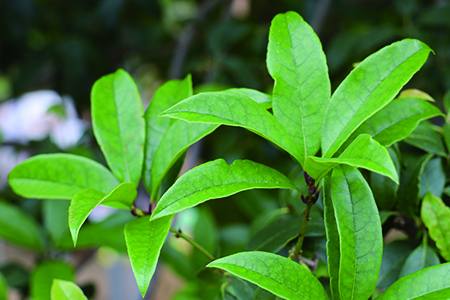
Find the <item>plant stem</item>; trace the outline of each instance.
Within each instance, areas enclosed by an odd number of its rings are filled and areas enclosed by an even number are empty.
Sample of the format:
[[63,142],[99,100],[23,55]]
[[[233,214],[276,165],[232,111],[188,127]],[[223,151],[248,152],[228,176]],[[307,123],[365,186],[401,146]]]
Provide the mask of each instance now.
[[172,227],[170,229],[171,233],[172,232],[178,237],[182,238],[196,248],[212,261],[215,260],[215,257],[209,253],[209,252],[196,242],[192,239],[181,232],[181,230],[177,230]]

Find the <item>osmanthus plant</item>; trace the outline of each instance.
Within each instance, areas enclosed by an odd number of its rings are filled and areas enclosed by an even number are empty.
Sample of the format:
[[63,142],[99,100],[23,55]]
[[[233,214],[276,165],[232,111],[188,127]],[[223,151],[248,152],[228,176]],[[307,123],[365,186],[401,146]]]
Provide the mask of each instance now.
[[[29,198],[70,200],[69,226],[75,245],[82,224],[97,205],[104,205],[129,210],[138,217],[125,225],[125,238],[131,263],[140,292],[144,295],[153,276],[160,252],[169,231],[186,240],[203,253],[210,261],[207,267],[218,269],[224,288],[217,299],[261,299],[258,293],[268,292],[284,299],[334,299],[367,299],[372,295],[379,275],[383,246],[380,216],[371,189],[359,169],[366,169],[398,184],[399,178],[396,167],[386,147],[409,136],[422,120],[441,115],[441,111],[425,100],[408,91],[395,98],[402,88],[426,61],[431,49],[420,41],[407,39],[383,48],[360,63],[339,86],[332,96],[325,57],[319,40],[309,25],[295,12],[275,16],[270,29],[267,62],[268,69],[275,82],[272,96],[248,89],[237,89],[193,95],[191,79],[170,81],[158,89],[145,114],[135,82],[125,71],[119,70],[98,80],[92,88],[92,112],[94,133],[110,169],[86,158],[67,154],[38,155],[18,165],[9,175],[9,184],[17,194]],[[261,230],[250,243],[248,251],[219,258],[180,231],[170,226],[175,214],[209,200],[225,197],[249,189],[284,189],[298,192],[296,203],[305,203],[301,212],[286,220],[288,230]],[[185,173],[166,191],[165,180],[170,187],[173,176],[169,172],[189,146],[212,132],[220,125],[239,126],[256,133],[289,153],[304,175],[305,182],[301,184],[270,167],[248,160],[236,160],[230,165],[223,158],[203,164]],[[450,263],[433,266],[404,276],[379,295],[376,299],[445,299],[450,297]],[[302,255],[305,236],[314,236],[320,230],[327,232],[326,257],[331,288],[330,296],[314,273],[306,266]],[[134,206],[137,185],[142,180],[151,197],[149,209],[140,209]],[[293,246],[287,256],[277,254],[290,241]],[[324,221],[320,220],[316,204],[323,204]],[[282,245],[272,243],[274,235],[284,238]]]

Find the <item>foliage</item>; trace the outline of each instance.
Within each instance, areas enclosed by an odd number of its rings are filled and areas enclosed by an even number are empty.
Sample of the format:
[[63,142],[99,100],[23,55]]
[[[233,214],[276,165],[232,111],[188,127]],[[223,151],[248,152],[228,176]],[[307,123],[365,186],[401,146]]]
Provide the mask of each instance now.
[[[203,299],[256,299],[280,297],[286,299],[366,299],[373,297],[384,299],[409,299],[421,297],[447,298],[450,284],[448,275],[450,264],[440,262],[448,259],[448,221],[448,208],[441,199],[445,183],[441,157],[448,157],[442,138],[447,127],[437,128],[425,119],[444,115],[420,93],[408,91],[394,99],[404,86],[426,61],[431,49],[419,40],[407,39],[392,44],[371,55],[357,65],[332,94],[326,63],[321,44],[311,27],[297,13],[289,12],[275,17],[270,28],[267,65],[275,84],[271,97],[248,89],[193,94],[191,77],[171,81],[160,87],[145,114],[134,80],[122,69],[101,78],[93,85],[92,106],[94,133],[110,169],[89,159],[67,154],[52,154],[36,156],[18,165],[9,175],[9,184],[17,195],[42,199],[71,199],[70,208],[66,206],[72,239],[75,245],[95,243],[104,232],[86,234],[88,226],[80,228],[92,210],[100,204],[130,211],[137,218],[115,221],[124,232],[126,246],[139,289],[145,295],[160,256],[191,283],[179,296]],[[177,163],[189,146],[216,130],[221,125],[241,127],[260,136],[288,153],[292,158],[290,176],[285,176],[282,171],[257,162],[236,159],[231,165],[221,158],[195,167],[175,181],[170,171],[179,172]],[[243,252],[239,238],[245,230],[235,227],[222,228],[218,238],[213,215],[205,205],[196,209],[199,213],[193,240],[181,230],[171,227],[174,215],[212,199],[222,198],[252,189],[280,189],[281,208],[267,208],[254,215],[251,238],[246,250],[267,250]],[[73,269],[61,261],[44,261],[36,268],[31,278],[31,292],[35,299],[70,290],[82,298],[76,287],[53,279],[73,280]],[[392,215],[402,223],[413,245],[401,244],[405,252],[392,243],[383,248],[384,224],[391,225]],[[195,250],[188,258],[165,242],[168,231],[191,244]],[[133,205],[140,178],[151,197],[148,210]],[[62,249],[67,235],[53,234],[54,246]],[[42,239],[36,238],[23,245],[42,251]],[[273,234],[275,228],[282,228],[287,225],[290,230],[285,234]],[[386,187],[390,190],[388,196],[375,192]],[[271,245],[255,246],[265,239],[271,239]],[[416,236],[422,236],[422,245],[417,245]],[[170,182],[167,191],[162,179]],[[7,239],[16,242],[13,237],[2,234]],[[391,197],[391,203],[379,197]],[[406,222],[413,222],[413,226],[405,226]]]

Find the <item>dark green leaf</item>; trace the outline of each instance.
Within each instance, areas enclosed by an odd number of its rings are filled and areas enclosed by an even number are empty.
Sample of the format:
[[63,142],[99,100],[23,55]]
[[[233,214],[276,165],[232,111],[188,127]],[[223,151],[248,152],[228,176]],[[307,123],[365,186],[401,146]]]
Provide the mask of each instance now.
[[420,245],[409,255],[404,264],[400,272],[400,277],[408,275],[421,270],[430,266],[441,264],[439,258],[436,254],[432,248],[427,245]]
[[437,130],[431,123],[425,121],[420,123],[417,127],[404,141],[409,144],[428,152],[442,156],[447,156],[446,151],[441,134]]
[[[379,209],[385,210],[389,210],[393,208],[396,202],[398,187],[399,189],[399,185],[387,177],[371,171],[370,178],[370,183],[373,194],[376,202]],[[396,168],[397,174],[401,175],[400,174],[400,170],[399,159],[395,150],[391,148],[387,148],[390,156]]]
[[125,70],[119,69],[114,73],[104,76],[95,82],[91,94],[91,104],[94,134],[113,173],[121,182],[133,182],[138,184],[141,176],[144,154],[145,128],[144,113],[142,104],[137,86],[131,76]]
[[96,162],[86,158],[69,154],[45,154],[35,156],[23,162],[15,167],[9,174],[8,181],[15,193],[27,198],[50,199],[65,199],[69,200],[78,192],[86,188],[94,189],[104,193],[108,193],[113,188],[120,183],[108,169]]
[[287,177],[275,170],[263,165],[247,160],[235,160],[230,166],[222,158],[214,161],[203,164],[189,171],[179,178],[175,183],[161,198],[152,215],[152,220],[167,215],[171,215],[197,205],[211,199],[226,197],[241,191],[257,188],[277,188],[296,189]]
[[445,179],[445,173],[442,164],[442,160],[439,156],[428,161],[424,168],[423,173],[422,171],[421,178],[419,188],[419,198],[423,198],[427,192],[431,192],[435,196],[441,197],[444,189],[446,177]]
[[75,273],[73,267],[61,261],[44,261],[39,264],[35,269],[31,277],[30,285],[31,295],[33,300],[47,300],[51,299],[51,289],[54,279],[60,279],[68,281],[73,281]]
[[[7,300],[8,298],[8,288],[6,280],[3,275],[4,274],[0,273],[0,300]],[[239,300],[241,300],[240,298]]]
[[[213,214],[208,207],[198,207],[199,214],[195,224],[193,228],[193,232],[194,240],[201,245],[210,253],[214,253],[218,247],[219,239],[217,227],[215,219]],[[202,253],[195,248],[193,255],[196,263],[198,267],[204,267],[210,260]]]
[[44,225],[48,232],[53,243],[57,248],[61,246],[63,242],[70,234],[68,222],[68,212],[70,204],[70,201],[64,200],[44,200],[43,205],[43,217]]
[[53,282],[51,289],[51,300],[87,300],[87,299],[83,292],[75,283],[68,281],[58,279],[54,279]]
[[233,287],[237,300],[242,300],[253,299],[255,295],[255,290],[257,287],[251,283],[248,282],[243,280],[238,277],[232,276],[230,276],[231,286]]
[[410,254],[414,248],[409,242],[405,241],[394,241],[384,246],[381,266],[379,274],[377,283],[376,287],[388,287],[398,279],[403,265],[405,261]]

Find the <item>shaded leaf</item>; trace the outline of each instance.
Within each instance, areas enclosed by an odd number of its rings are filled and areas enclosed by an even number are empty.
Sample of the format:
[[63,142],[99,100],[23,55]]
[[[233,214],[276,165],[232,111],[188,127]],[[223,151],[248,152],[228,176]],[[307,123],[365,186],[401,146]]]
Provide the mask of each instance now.
[[[193,234],[194,240],[202,246],[206,250],[210,253],[214,253],[218,247],[219,239],[217,227],[215,219],[213,214],[208,207],[197,207],[199,214],[197,219],[193,228]],[[198,249],[194,249],[193,254],[193,259],[198,267],[204,267],[210,260],[202,253]]]
[[251,131],[259,135],[277,145],[288,152],[300,162],[303,163],[304,158],[295,143],[280,123],[276,119],[276,118],[258,104],[247,97],[238,94],[226,92],[212,92],[210,93],[204,93],[193,96],[179,103],[162,113],[161,116],[166,116],[191,122],[217,124],[242,127]]
[[256,252],[247,252],[239,253],[218,259],[207,265],[207,267],[219,268],[227,271],[232,274],[249,281],[263,288],[280,297],[291,300],[304,299],[313,299],[317,300],[324,299],[329,299],[325,291],[320,283],[314,275],[300,265],[284,257],[270,253]]
[[450,208],[446,206],[440,198],[433,195],[429,192],[425,196],[422,203],[421,212],[421,217],[426,227],[428,228],[430,236],[436,243],[436,245],[439,250],[442,257],[448,261],[450,261]]
[[125,227],[125,236],[127,248],[132,268],[140,291],[144,298],[152,277],[155,271],[160,252],[170,227],[171,221],[173,216],[167,216],[156,220],[149,221],[147,217],[138,218],[128,223]]
[[237,300],[242,300],[253,299],[255,295],[255,291],[257,287],[251,283],[243,280],[238,277],[232,276],[230,276],[231,286],[233,287]]
[[339,86],[334,93],[328,106],[322,131],[322,149],[323,157],[332,157],[350,135],[366,120],[389,103],[401,89],[420,68],[426,61],[431,50],[428,46],[417,40],[406,39],[390,45],[369,56],[355,68]]
[[381,225],[382,225],[392,216],[398,215],[398,212],[393,211],[389,211],[381,210],[379,212]]
[[171,215],[197,205],[211,199],[226,197],[241,191],[258,188],[278,188],[295,189],[295,186],[291,183],[289,179],[279,172],[264,165],[247,160],[235,160],[230,166],[222,158],[214,161],[203,164],[187,172],[177,180],[173,186],[164,194],[158,203],[152,215],[152,220],[167,215]]
[[[370,185],[376,202],[379,209],[385,210],[389,210],[393,208],[396,204],[397,192],[400,184],[394,182],[387,177],[371,171],[370,176]],[[400,168],[399,159],[397,154],[395,150],[391,148],[387,148],[390,157],[393,162],[397,172],[400,178]]]
[[87,300],[87,299],[83,292],[75,283],[68,281],[58,279],[54,279],[53,282],[51,289],[51,299],[54,300]]
[[430,122],[424,121],[419,124],[416,128],[404,141],[409,144],[428,152],[442,156],[447,156],[441,134],[440,134]]
[[118,178],[120,182],[133,182],[138,184],[141,176],[144,154],[145,128],[144,113],[142,104],[138,89],[132,77],[125,70],[119,69],[116,72],[102,77],[94,83],[91,94],[91,105],[94,134],[99,145],[113,174]]
[[402,277],[413,273],[421,270],[430,266],[441,264],[439,258],[436,254],[432,248],[427,245],[419,245],[408,257],[403,265],[399,276]]
[[427,162],[422,173],[419,188],[419,198],[423,198],[427,192],[431,192],[435,196],[441,197],[444,189],[446,177],[442,164],[442,159],[439,157],[437,157],[432,159]]
[[7,300],[8,298],[8,287],[7,282],[2,273],[0,271],[0,300]]
[[30,287],[31,295],[33,300],[46,300],[51,299],[51,289],[54,279],[60,279],[68,281],[73,281],[75,274],[73,267],[61,261],[44,261],[39,264],[35,269],[31,277],[30,283]]
[[379,274],[378,279],[376,286],[379,287],[388,287],[398,279],[403,265],[405,261],[410,254],[414,249],[410,242],[404,241],[394,241],[384,246],[383,250],[382,261]]
[[107,168],[92,160],[79,156],[68,154],[43,154],[30,158],[16,166],[10,173],[8,179],[9,184],[17,194],[27,198],[48,199],[71,199],[78,192],[86,188],[94,189],[106,193],[120,183]]
[[70,201],[64,200],[44,200],[42,208],[44,226],[49,234],[52,241],[54,245],[58,248],[62,246],[63,242],[70,234],[68,222],[68,212],[70,205]]
[[296,12],[288,12],[284,14],[279,14],[274,18],[270,29],[267,59],[267,66],[270,74],[275,81],[272,103],[274,115],[294,140],[301,152],[302,165],[306,157],[316,154],[320,147],[320,140],[322,125],[325,115],[324,107],[328,106],[331,90],[325,56],[319,39],[310,26]]

